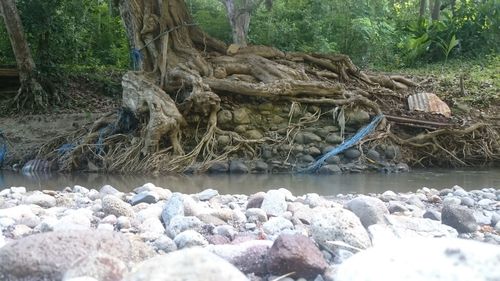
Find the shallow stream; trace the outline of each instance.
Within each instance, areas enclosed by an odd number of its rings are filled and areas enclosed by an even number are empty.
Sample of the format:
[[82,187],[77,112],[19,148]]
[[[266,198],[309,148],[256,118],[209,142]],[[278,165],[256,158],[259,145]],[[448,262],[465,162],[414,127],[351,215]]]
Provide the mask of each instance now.
[[90,188],[98,189],[103,185],[108,184],[122,191],[129,191],[148,182],[152,183],[158,186],[185,193],[196,193],[207,188],[213,188],[218,190],[220,194],[250,194],[260,191],[283,187],[289,189],[295,196],[307,193],[317,193],[321,195],[333,195],[341,193],[381,193],[387,190],[398,192],[416,191],[417,189],[425,186],[439,189],[459,185],[469,190],[490,187],[500,188],[500,167],[486,170],[448,169],[444,170],[415,170],[408,173],[392,174],[371,173],[332,175],[328,176],[320,175],[301,175],[279,174],[257,175],[252,174],[244,175],[212,175],[166,176],[107,174],[62,174],[42,175],[29,177],[22,174],[8,171],[0,171],[0,189],[13,186],[26,186],[29,190],[42,189],[60,190],[67,186],[81,185]]

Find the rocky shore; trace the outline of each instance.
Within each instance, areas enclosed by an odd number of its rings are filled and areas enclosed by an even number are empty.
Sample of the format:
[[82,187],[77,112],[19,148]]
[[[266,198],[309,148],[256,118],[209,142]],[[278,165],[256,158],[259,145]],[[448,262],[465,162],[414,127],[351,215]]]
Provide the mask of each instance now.
[[216,190],[208,189],[196,194],[173,193],[169,190],[147,183],[130,193],[123,193],[108,184],[97,190],[80,186],[68,187],[61,191],[28,191],[23,186],[0,190],[0,280],[201,280],[302,280],[429,280],[500,280],[500,190],[493,188],[467,191],[458,186],[441,190],[422,188],[413,193],[398,193],[387,191],[381,194],[358,195],[352,194],[323,197],[316,194],[296,195],[283,188],[249,195],[221,195]]

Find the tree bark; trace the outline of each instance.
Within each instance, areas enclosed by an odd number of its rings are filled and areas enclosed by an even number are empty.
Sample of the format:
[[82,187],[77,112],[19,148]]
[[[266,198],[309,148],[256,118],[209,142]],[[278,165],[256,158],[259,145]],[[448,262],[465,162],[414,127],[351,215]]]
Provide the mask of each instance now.
[[419,7],[419,20],[423,20],[424,19],[427,5],[427,0],[420,0]]
[[441,1],[439,0],[434,0],[434,2],[432,8],[431,15],[431,19],[432,21],[439,20],[440,13]]
[[22,23],[17,10],[14,0],[2,0],[0,3],[0,12],[3,16],[7,32],[8,33],[19,72],[19,77],[21,86],[16,99],[19,107],[23,107],[30,99],[29,95],[33,98],[31,101],[33,106],[39,106],[46,107],[46,93],[36,78],[36,66],[33,59],[23,30]]
[[247,39],[249,28],[250,21],[251,17],[251,13],[258,5],[254,2],[258,0],[243,0],[240,7],[236,6],[235,0],[224,0],[223,3],[226,8],[228,18],[232,31],[233,43],[243,47],[247,47]]

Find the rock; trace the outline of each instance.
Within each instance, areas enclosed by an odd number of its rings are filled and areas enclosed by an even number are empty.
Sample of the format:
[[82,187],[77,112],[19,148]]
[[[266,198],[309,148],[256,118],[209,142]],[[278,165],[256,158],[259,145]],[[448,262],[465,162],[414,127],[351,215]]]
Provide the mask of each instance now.
[[215,245],[230,244],[231,241],[226,237],[221,235],[208,235],[210,236],[206,236],[206,238],[209,243],[210,244]]
[[438,212],[434,210],[428,210],[423,214],[423,218],[425,218],[437,221],[441,221],[441,213]]
[[375,245],[381,244],[396,239],[416,237],[423,237],[438,238],[445,237],[452,238],[457,237],[458,234],[456,230],[437,221],[421,218],[406,217],[404,216],[386,215],[387,223],[386,225],[379,224],[371,225],[368,229],[372,243]]
[[248,167],[241,161],[237,160],[232,160],[231,162],[230,160],[229,171],[232,174],[241,174],[248,173],[249,171]]
[[258,139],[262,139],[264,136],[262,132],[258,130],[254,129],[252,130],[244,131],[243,136],[249,139],[258,140]]
[[338,174],[342,173],[342,172],[339,166],[334,164],[327,164],[329,165],[324,165],[318,170],[318,174],[330,175],[333,174]]
[[324,272],[328,265],[321,252],[316,246],[308,237],[298,234],[290,235],[282,234],[275,240],[273,245],[269,251],[267,259],[269,272],[276,275],[283,275],[295,271],[294,278],[306,278],[311,279]]
[[7,218],[12,220],[18,224],[22,224],[26,225],[30,227],[34,227],[38,225],[40,221],[39,217],[35,214],[30,206],[24,205],[20,205],[10,208],[0,209],[0,218]]
[[181,193],[174,193],[171,197],[166,203],[162,211],[161,215],[163,222],[166,226],[170,224],[170,220],[175,216],[184,216],[184,211],[183,198]]
[[353,160],[359,158],[361,156],[361,152],[358,149],[354,148],[349,148],[343,152],[343,155],[348,159]]
[[364,249],[371,245],[370,239],[367,232],[356,215],[349,211],[339,207],[335,207],[327,209],[317,207],[315,215],[312,219],[311,224],[311,233],[314,240],[330,248],[334,248],[328,245],[326,241],[340,241],[357,248]]
[[308,144],[321,142],[321,137],[311,132],[301,132],[299,133],[298,133],[295,139],[295,142],[299,144]]
[[170,237],[175,237],[182,232],[190,229],[193,230],[197,231],[201,230],[201,228],[203,224],[197,217],[191,216],[174,216],[170,221],[169,225],[168,226],[168,232],[170,235]]
[[245,124],[249,124],[251,120],[250,118],[249,111],[247,108],[238,108],[233,111],[233,119],[234,123],[238,125]]
[[96,229],[99,230],[114,231],[114,226],[110,224],[104,223],[99,223]]
[[187,230],[183,232],[182,232],[176,236],[175,235],[174,241],[177,246],[179,249],[197,246],[206,246],[208,245],[208,241],[199,233],[193,230]]
[[38,191],[35,191],[34,193],[28,196],[24,199],[24,203],[27,204],[34,204],[44,208],[50,208],[55,206],[56,204],[56,200],[55,198],[51,196]]
[[494,212],[492,215],[491,220],[491,225],[493,225],[493,226],[497,224],[500,220],[500,211],[496,211],[498,212]]
[[118,229],[127,229],[131,228],[131,222],[129,217],[121,216],[117,218],[117,225]]
[[409,210],[405,205],[403,202],[397,201],[389,201],[388,208],[389,213],[393,214],[394,213],[404,213],[409,211]]
[[395,192],[391,190],[387,190],[380,195],[380,199],[383,201],[387,202],[392,201],[397,201],[399,197],[398,196]]
[[267,173],[269,169],[269,165],[265,162],[261,161],[255,161],[254,166],[252,170],[252,172],[257,173]]
[[213,198],[214,197],[219,195],[218,191],[211,188],[208,188],[198,193],[197,196],[200,201],[207,201]]
[[227,126],[232,122],[233,116],[231,111],[229,110],[220,110],[217,114],[217,123],[221,125],[222,126]]
[[315,159],[312,155],[306,154],[307,155],[303,155],[301,158],[302,162],[307,163],[311,163],[315,161]]
[[460,205],[461,201],[461,199],[456,197],[450,196],[443,198],[443,205]]
[[224,147],[230,144],[231,141],[231,137],[226,135],[221,135],[217,137],[217,143],[220,147]]
[[220,162],[215,162],[208,168],[207,172],[210,173],[216,174],[219,173],[227,173],[229,169],[229,166],[227,162],[219,161]]
[[19,225],[15,225],[13,229],[11,230],[11,234],[14,239],[18,239],[22,237],[26,236],[32,233],[33,231],[31,228],[27,226],[22,224],[17,224]]
[[346,208],[351,211],[358,216],[361,222],[365,228],[373,224],[384,223],[385,221],[384,215],[389,214],[389,212],[385,205],[380,199],[372,197],[366,196],[360,196],[351,200],[346,204]]
[[11,187],[10,190],[12,193],[18,193],[22,194],[26,193],[27,189],[26,191],[26,187]]
[[325,160],[325,163],[330,164],[340,164],[341,162],[341,160],[339,156],[337,155],[333,155],[335,156],[332,156]]
[[131,206],[131,205],[112,195],[107,195],[102,198],[102,209],[104,213],[108,215],[112,214],[118,217],[121,216],[133,217],[136,215],[135,214]]
[[473,199],[469,197],[463,197],[459,200],[461,200],[461,205],[463,205],[468,207],[472,207],[476,204],[475,203],[474,199]]
[[135,195],[131,198],[130,202],[132,206],[136,205],[140,203],[154,204],[155,203],[159,200],[159,195],[152,191],[144,191],[146,192],[142,192]]
[[204,249],[196,248],[172,252],[166,255],[155,257],[140,264],[125,278],[125,281],[160,281],[164,280],[175,281],[217,281],[221,280],[228,281],[248,281],[244,274],[228,262],[214,254],[211,253]]
[[165,253],[167,253],[172,252],[177,250],[177,247],[175,243],[172,239],[165,235],[163,235],[154,241],[153,245],[158,251],[162,251]]
[[487,199],[482,199],[477,202],[478,205],[482,207],[483,207],[483,208],[495,203],[495,201],[485,198]]
[[222,225],[226,224],[226,221],[223,220],[216,216],[209,214],[200,214],[196,216],[199,219],[205,224],[216,225],[214,226]]
[[380,280],[381,275],[385,281],[398,281],[402,280],[409,281],[425,280],[432,281],[459,281],[482,280],[500,280],[500,247],[479,242],[448,238],[434,239],[424,239],[407,239],[392,241],[388,244],[377,246],[357,254],[340,265],[335,276],[335,281],[370,281]]
[[103,185],[99,191],[99,192],[103,198],[106,195],[115,195],[115,196],[120,194],[121,192],[110,185]]
[[248,222],[262,223],[267,221],[268,220],[267,215],[265,211],[259,208],[249,208],[251,209],[247,209],[245,213]]
[[370,121],[370,117],[368,113],[368,112],[365,111],[360,109],[355,109],[346,112],[346,117],[345,115],[347,125],[362,125],[367,123]]
[[343,142],[343,139],[339,134],[333,133],[331,134],[330,134],[326,137],[325,141],[330,144],[339,144]]
[[217,226],[213,229],[213,233],[216,235],[220,235],[226,237],[230,240],[234,239],[234,238],[237,233],[233,226],[229,225],[220,225],[222,226]]
[[101,252],[97,252],[87,256],[85,256],[76,261],[72,268],[65,272],[64,276],[64,280],[75,278],[83,276],[92,277],[98,280],[117,281],[122,280],[125,275],[128,271],[125,263],[121,260],[105,253]]
[[273,235],[279,234],[282,231],[286,229],[293,229],[293,224],[288,220],[282,217],[271,217],[268,221],[263,224],[263,229],[266,234]]
[[450,226],[456,229],[460,233],[464,233],[475,232],[478,227],[476,220],[473,214],[473,211],[465,207],[455,204],[449,205],[444,205],[442,212],[441,219],[442,219],[442,223]]
[[264,197],[266,194],[266,193],[261,191],[252,195],[250,195],[247,201],[247,205],[246,207],[247,209],[254,208],[260,208],[264,199]]
[[310,147],[305,150],[306,155],[307,154],[310,154],[311,156],[316,157],[321,155],[321,150],[320,152],[319,148],[312,146],[314,147]]
[[141,232],[140,236],[146,240],[150,241],[155,240],[161,236],[165,231],[165,229],[159,218],[155,217],[152,217],[147,219],[138,227]]
[[[64,273],[73,267],[75,261],[88,256],[99,251],[107,254],[125,262],[136,262],[148,257],[152,254],[151,250],[143,243],[129,240],[126,236],[116,232],[90,230],[78,231],[57,231],[31,235],[8,244],[0,249],[0,280],[9,280],[13,281],[28,280],[61,280]],[[88,276],[93,273],[85,272]]]
[[384,150],[384,154],[387,159],[392,160],[399,156],[399,149],[395,146],[391,145],[387,145]]
[[367,151],[366,156],[368,158],[372,160],[377,162],[380,161],[381,158],[379,153],[375,150],[373,149],[371,149]]
[[221,245],[210,245],[206,247],[206,249],[227,261],[244,273],[248,274],[253,273],[259,276],[267,275],[267,264],[266,259],[268,252],[272,245],[272,241],[266,240],[252,240],[234,245],[229,244]]
[[264,198],[262,202],[261,209],[265,211],[268,216],[280,216],[286,211],[287,207],[286,199],[285,194],[277,190],[269,190],[264,196]]
[[90,218],[92,215],[84,212],[84,209],[78,209],[80,210],[75,210],[61,217],[53,226],[53,230],[57,231],[72,230],[89,230],[91,227],[91,223]]

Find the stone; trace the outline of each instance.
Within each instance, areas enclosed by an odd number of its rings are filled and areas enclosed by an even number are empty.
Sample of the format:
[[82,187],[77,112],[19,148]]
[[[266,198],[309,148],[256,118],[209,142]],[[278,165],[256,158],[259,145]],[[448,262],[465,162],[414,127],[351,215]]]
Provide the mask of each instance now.
[[387,208],[390,214],[397,213],[404,213],[409,211],[409,210],[405,205],[403,202],[397,201],[389,201],[388,207]]
[[91,222],[89,217],[92,216],[87,213],[85,213],[83,209],[78,209],[80,210],[75,210],[61,217],[52,227],[54,231],[71,230],[87,230],[91,228]]
[[442,223],[450,226],[456,229],[460,233],[468,233],[477,231],[478,226],[472,210],[462,206],[455,204],[449,205],[444,205],[441,217]]
[[18,205],[10,208],[0,209],[0,218],[8,218],[14,220],[18,224],[23,224],[28,226],[33,227],[37,226],[40,222],[40,218],[35,214],[30,206],[26,205]]
[[361,152],[358,149],[354,148],[349,148],[343,152],[344,157],[346,157],[348,159],[353,160],[359,158],[361,156]]
[[[28,280],[61,280],[65,272],[74,267],[74,262],[99,251],[107,254],[125,262],[138,262],[152,255],[151,249],[141,242],[129,240],[125,235],[115,232],[91,230],[73,230],[71,231],[57,231],[31,235],[12,242],[0,248],[0,280],[9,280],[13,281]],[[86,272],[86,274],[91,274],[91,272]]]
[[398,196],[395,192],[391,190],[387,190],[381,194],[379,198],[383,201],[386,202],[393,201],[397,201],[399,197]]
[[0,230],[0,248],[2,248],[6,243],[5,238]]
[[249,110],[246,108],[238,108],[233,111],[233,119],[234,123],[238,125],[245,124],[249,124],[251,120],[250,117]]
[[264,197],[266,194],[267,193],[260,191],[262,192],[258,192],[249,196],[246,207],[247,209],[254,208],[260,208],[264,199]]
[[32,228],[22,224],[18,224],[14,226],[10,233],[14,239],[18,239],[22,237],[26,236],[32,233],[33,232]]
[[232,122],[233,116],[232,112],[229,110],[220,110],[217,114],[217,123],[221,125],[222,126],[227,126]]
[[130,202],[132,206],[136,205],[140,203],[154,204],[155,203],[159,200],[159,195],[156,193],[152,191],[144,191],[146,192],[142,192],[135,195],[131,198]]
[[220,225],[222,226],[217,226],[213,229],[213,233],[216,235],[220,235],[226,237],[230,240],[234,239],[234,238],[237,233],[237,232],[233,226],[229,225]]
[[64,280],[72,278],[77,278],[83,276],[92,277],[98,280],[121,281],[127,272],[128,272],[127,267],[123,261],[108,254],[103,252],[97,252],[87,256],[82,257],[76,261],[72,268],[65,272],[64,276]]
[[398,281],[402,280],[409,281],[425,280],[430,281],[458,281],[481,280],[500,280],[500,247],[479,242],[448,238],[434,239],[429,238],[405,239],[392,241],[387,244],[377,246],[357,254],[346,261],[338,267],[335,277],[335,281],[370,281],[380,280],[382,275],[384,281]]
[[264,196],[261,207],[261,209],[265,211],[268,216],[279,216],[283,214],[287,209],[286,197],[283,193],[277,190],[269,190]]
[[295,142],[299,144],[308,144],[321,142],[321,137],[320,137],[312,132],[302,132],[298,133],[295,139]]
[[202,246],[206,246],[208,245],[208,241],[199,233],[193,230],[187,230],[179,234],[173,239],[178,249],[188,248],[189,247]]
[[329,134],[326,138],[325,141],[330,144],[339,144],[343,142],[343,139],[339,134],[335,133],[331,133],[333,134]]
[[307,154],[302,156],[301,157],[302,162],[307,163],[311,163],[315,161],[315,158],[311,155]]
[[208,188],[198,193],[197,196],[200,201],[207,201],[219,195],[218,191],[211,188]]
[[298,234],[289,235],[287,234],[282,234],[274,241],[273,245],[269,251],[267,259],[268,268],[271,274],[282,275],[295,271],[294,278],[304,278],[311,279],[324,272],[328,265],[321,252],[313,242],[308,237]]
[[338,174],[342,173],[342,172],[341,168],[337,165],[333,164],[327,164],[327,165],[320,166],[322,167],[318,170],[318,174],[327,175]]
[[121,192],[110,185],[105,185],[100,188],[99,192],[103,198],[106,195],[113,195],[117,196],[117,195],[121,194]]
[[230,144],[231,141],[231,137],[226,135],[221,135],[217,137],[217,143],[220,147],[224,147]]
[[415,237],[444,238],[442,237],[453,238],[458,236],[457,231],[451,227],[442,224],[438,221],[428,219],[391,215],[386,215],[387,223],[386,225],[379,224],[375,224],[368,227],[368,231],[373,244],[376,245],[389,242],[395,239],[399,239]]
[[139,227],[139,229],[141,232],[140,236],[146,240],[150,241],[155,240],[161,236],[165,231],[165,229],[159,218],[155,217],[147,218],[144,222],[143,221]]
[[461,199],[453,196],[448,196],[443,199],[443,205],[460,205],[461,203]]
[[473,199],[469,197],[463,197],[459,200],[461,200],[461,205],[463,205],[468,207],[472,207],[476,204],[475,203],[474,199]]
[[242,161],[238,160],[231,160],[229,166],[229,172],[232,174],[244,174],[249,172],[249,170],[248,168]]
[[249,208],[251,209],[247,209],[245,213],[248,222],[262,223],[267,221],[268,220],[267,215],[265,211],[259,208]]
[[347,126],[348,125],[362,125],[367,123],[370,121],[370,117],[368,113],[368,112],[365,111],[360,109],[353,109],[355,110],[350,110],[346,112],[345,117]]
[[110,224],[104,223],[99,223],[97,227],[95,228],[98,230],[114,231],[114,226]]
[[256,140],[262,139],[264,136],[262,132],[256,129],[252,129],[254,130],[249,130],[244,132],[243,135],[245,137],[249,139]]
[[220,173],[227,173],[229,169],[229,164],[225,161],[218,161],[220,162],[215,162],[211,164],[207,171],[209,173],[217,174]]
[[305,150],[305,153],[308,154],[309,154],[314,157],[320,156],[322,154],[319,148],[312,146],[314,147],[310,147]]
[[214,254],[204,249],[196,248],[185,249],[169,253],[170,254],[155,257],[140,264],[123,280],[128,281],[161,281],[165,280],[174,281],[183,281],[187,280],[194,281],[217,281],[221,280],[228,281],[248,281],[245,275],[228,262]]
[[441,221],[441,213],[437,212],[439,211],[432,210],[428,210],[423,214],[423,218],[425,218],[437,221]]
[[153,244],[154,248],[158,250],[158,251],[162,251],[165,253],[167,253],[172,252],[177,250],[177,247],[174,241],[166,235],[162,235],[155,240]]
[[222,225],[226,224],[226,221],[223,220],[216,216],[209,214],[200,214],[196,216],[199,219],[205,224],[213,225],[215,226]]
[[395,171],[399,173],[404,172],[409,172],[410,170],[409,166],[405,163],[397,163],[395,169]]
[[384,150],[384,154],[386,158],[387,159],[392,160],[399,156],[399,149],[395,146],[391,145],[387,145]]
[[184,211],[183,198],[181,193],[173,193],[173,194],[170,199],[166,202],[161,214],[162,220],[165,225],[169,225],[172,218],[176,216],[184,216]]
[[377,162],[380,161],[381,158],[379,152],[375,151],[377,150],[371,149],[367,151],[366,156],[368,158],[372,160]]
[[388,210],[384,203],[379,199],[374,197],[364,196],[360,196],[353,199],[346,203],[346,208],[351,211],[358,216],[361,222],[365,228],[373,224],[382,223],[386,222],[384,216],[389,214]]
[[114,215],[118,217],[121,216],[133,217],[136,215],[135,214],[131,206],[131,205],[112,195],[105,195],[102,199],[102,209],[104,213],[108,215],[110,214]]
[[117,225],[118,229],[127,229],[131,228],[131,222],[129,217],[121,216],[117,218]]
[[252,172],[257,173],[267,173],[269,169],[269,165],[265,162],[261,161],[255,161],[254,166],[252,170]]
[[266,258],[273,242],[268,240],[252,240],[236,244],[212,245],[207,246],[206,249],[227,261],[244,273],[248,274],[253,273],[259,276],[263,276],[267,274],[267,265]]
[[34,193],[28,196],[24,199],[24,203],[27,204],[34,204],[44,208],[50,208],[55,206],[56,204],[56,200],[55,198],[51,196],[38,191],[35,191]]
[[293,229],[294,227],[292,223],[288,220],[282,217],[271,217],[268,221],[264,223],[262,227],[265,233],[271,235],[275,235],[286,229]]
[[317,208],[311,222],[311,234],[315,241],[333,250],[334,247],[327,243],[327,241],[340,241],[357,248],[363,249],[368,248],[371,244],[370,239],[367,232],[356,215],[350,211],[339,207],[333,207],[331,208]]
[[337,155],[333,155],[335,156],[332,156],[325,160],[325,163],[330,164],[340,164],[341,162],[341,160],[339,156]]
[[486,198],[487,199],[482,199],[477,202],[478,205],[482,207],[486,207],[495,203],[496,202],[490,199]]
[[197,231],[201,230],[201,228],[203,224],[199,218],[192,216],[174,216],[170,221],[169,225],[168,226],[168,234],[170,234],[170,237],[175,237],[182,232],[188,230],[193,230]]

